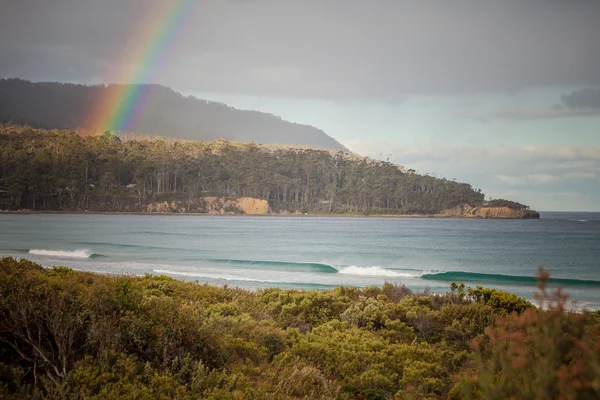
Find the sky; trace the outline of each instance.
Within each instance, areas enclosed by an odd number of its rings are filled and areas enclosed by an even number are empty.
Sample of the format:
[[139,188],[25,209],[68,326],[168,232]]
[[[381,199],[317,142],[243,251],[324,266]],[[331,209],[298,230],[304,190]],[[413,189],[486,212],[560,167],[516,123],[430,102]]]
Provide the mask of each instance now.
[[[421,172],[468,182],[493,198],[510,198],[539,210],[600,211],[600,0],[392,0],[388,1],[328,0],[200,0],[196,1],[170,0],[3,0],[0,27],[0,77],[17,77],[37,81],[54,81],[84,83],[160,83],[183,93],[245,109],[265,111],[291,121],[315,125],[356,153],[394,162]],[[183,12],[169,24],[169,15],[180,4]]]

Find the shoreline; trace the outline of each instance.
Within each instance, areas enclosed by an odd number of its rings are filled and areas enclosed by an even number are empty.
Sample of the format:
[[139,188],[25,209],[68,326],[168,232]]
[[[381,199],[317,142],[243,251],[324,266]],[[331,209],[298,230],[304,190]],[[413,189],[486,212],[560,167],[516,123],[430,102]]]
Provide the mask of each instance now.
[[200,213],[176,213],[172,212],[168,213],[129,212],[113,211],[74,211],[52,210],[0,210],[0,215],[56,214],[61,215],[125,215],[148,216],[175,216],[230,217],[293,217],[297,218],[306,217],[354,218],[388,218],[411,219],[459,219],[482,220],[538,220],[543,218],[494,217],[474,217],[450,215],[436,214],[429,215],[425,214],[371,214],[349,213],[313,213],[297,214],[291,213],[285,214],[279,213],[257,214],[222,214]]
[[[26,260],[37,264],[47,271],[56,268],[67,268],[77,273],[88,274],[113,278],[119,278],[123,277],[132,279],[166,277],[182,283],[224,289],[231,288],[255,293],[267,289],[276,289],[296,293],[304,293],[316,291],[321,292],[334,292],[342,288],[362,290],[372,286],[382,289],[386,284],[399,285],[408,289],[414,296],[423,295],[431,296],[435,298],[441,298],[448,295],[448,291],[452,282],[448,281],[444,292],[431,290],[428,285],[423,288],[407,286],[404,282],[390,280],[380,284],[368,285],[316,285],[321,287],[288,287],[275,284],[271,286],[263,286],[254,284],[240,285],[240,281],[225,279],[209,279],[205,280],[173,276],[172,274],[149,272],[141,274],[111,271],[100,271],[61,265],[60,263],[44,265],[38,261],[33,261],[25,256],[21,257],[9,256],[19,261]],[[580,314],[587,312],[600,312],[600,307],[592,308],[580,306],[578,300],[568,299],[565,303],[565,311]],[[516,296],[529,302],[539,309],[539,302],[533,297],[520,295],[510,290],[497,285],[484,284],[483,288],[495,290]],[[534,294],[536,286],[531,286]],[[456,279],[456,283],[465,283]]]

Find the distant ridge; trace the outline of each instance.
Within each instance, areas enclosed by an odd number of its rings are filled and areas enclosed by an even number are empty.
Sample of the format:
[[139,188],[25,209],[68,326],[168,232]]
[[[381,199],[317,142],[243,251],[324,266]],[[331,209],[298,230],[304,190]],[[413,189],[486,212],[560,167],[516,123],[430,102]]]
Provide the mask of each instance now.
[[[184,139],[206,141],[222,138],[232,141],[254,142],[265,144],[290,144],[345,151],[349,151],[344,146],[321,130],[312,126],[292,123],[271,114],[254,111],[239,110],[221,103],[201,100],[191,96],[187,97],[167,87],[159,85],[144,85],[147,96],[134,126],[126,127],[125,130]],[[34,82],[18,79],[0,79],[0,123],[10,122],[45,129],[59,129],[92,128],[91,118],[93,111],[111,91],[117,90],[123,85],[98,85],[90,86],[66,83],[44,82]]]

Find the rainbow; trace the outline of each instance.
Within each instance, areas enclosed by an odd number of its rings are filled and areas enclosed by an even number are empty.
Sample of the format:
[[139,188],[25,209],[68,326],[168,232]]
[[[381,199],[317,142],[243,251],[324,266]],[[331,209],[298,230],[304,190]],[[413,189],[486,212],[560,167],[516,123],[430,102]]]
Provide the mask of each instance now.
[[126,47],[126,54],[123,58],[123,64],[133,65],[132,70],[114,81],[124,83],[101,87],[102,98],[91,110],[88,124],[92,130],[98,132],[122,130],[132,130],[144,106],[148,96],[148,85],[134,85],[138,83],[150,83],[154,75],[168,54],[173,48],[178,35],[194,13],[192,9],[199,2],[195,0],[168,0],[160,3],[164,6],[157,8],[135,37],[131,46]]

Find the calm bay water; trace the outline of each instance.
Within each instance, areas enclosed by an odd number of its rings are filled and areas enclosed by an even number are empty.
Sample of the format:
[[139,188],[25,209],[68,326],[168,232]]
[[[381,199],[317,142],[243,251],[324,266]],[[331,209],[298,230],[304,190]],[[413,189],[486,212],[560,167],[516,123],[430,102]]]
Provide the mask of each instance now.
[[162,274],[181,279],[251,288],[276,287],[317,289],[346,285],[361,286],[380,285],[385,282],[400,283],[417,290],[430,287],[433,292],[445,293],[452,281],[498,288],[532,299],[535,285],[534,276],[539,265],[549,270],[556,283],[563,286],[580,307],[600,310],[600,213],[548,213],[539,220],[400,219],[390,218],[374,218],[181,216],[5,214],[0,216],[0,256],[26,257],[45,266],[62,265],[77,269],[116,274]]

